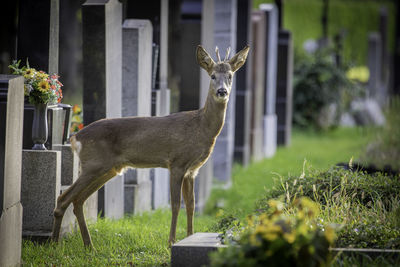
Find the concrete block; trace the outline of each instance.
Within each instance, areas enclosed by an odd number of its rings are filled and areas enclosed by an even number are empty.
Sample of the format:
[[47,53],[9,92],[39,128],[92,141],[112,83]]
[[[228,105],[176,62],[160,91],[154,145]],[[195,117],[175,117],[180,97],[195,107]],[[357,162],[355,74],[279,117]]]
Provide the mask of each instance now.
[[[75,216],[73,212],[73,204],[71,203],[64,213],[64,215],[60,231],[60,236],[64,236],[69,233],[73,232],[73,231],[78,229],[77,221]],[[70,186],[61,186],[61,194],[66,191],[69,187]]]
[[98,213],[98,192],[95,192],[85,201],[84,206],[84,210],[85,218],[88,223],[94,223],[97,221]]
[[193,267],[208,266],[209,262],[208,254],[213,251],[215,251],[219,248],[225,247],[225,245],[222,245],[218,237],[219,233],[196,233],[188,237],[173,245],[171,249],[171,267],[185,267],[189,266]]
[[67,145],[55,145],[54,144],[53,149],[61,152],[61,185],[70,185],[75,182],[78,178],[79,170],[79,159],[77,155],[75,155],[71,149],[71,145],[69,144],[65,144]]
[[52,230],[53,218],[53,211],[56,205],[57,198],[60,193],[61,179],[61,152],[57,151],[49,151],[23,150],[22,157],[22,162],[21,201],[23,208],[24,206],[23,219],[23,231],[34,231],[51,232]]
[[105,184],[104,189],[104,212],[107,217],[115,219],[122,218],[124,213],[124,179],[123,175],[118,175],[113,178]]
[[125,213],[138,214],[142,213],[142,212],[151,210],[152,206],[152,184],[150,180],[137,184],[125,184],[125,205],[124,210],[125,208]]

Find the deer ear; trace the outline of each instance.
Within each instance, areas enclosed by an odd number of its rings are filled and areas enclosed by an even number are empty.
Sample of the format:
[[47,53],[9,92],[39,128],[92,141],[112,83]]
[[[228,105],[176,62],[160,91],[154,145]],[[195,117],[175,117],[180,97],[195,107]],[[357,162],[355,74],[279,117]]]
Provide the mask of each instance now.
[[228,61],[231,66],[232,72],[236,72],[240,67],[242,67],[246,60],[250,48],[248,45],[240,51]]
[[211,74],[213,68],[215,64],[215,63],[211,57],[207,52],[202,46],[198,45],[197,49],[196,50],[196,56],[198,64],[205,70],[210,74]]

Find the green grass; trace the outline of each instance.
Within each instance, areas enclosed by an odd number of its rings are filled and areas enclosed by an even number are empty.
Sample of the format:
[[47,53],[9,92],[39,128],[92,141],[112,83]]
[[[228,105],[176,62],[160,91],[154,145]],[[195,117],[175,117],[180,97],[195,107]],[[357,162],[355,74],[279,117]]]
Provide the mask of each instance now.
[[[96,252],[84,248],[79,232],[70,235],[58,244],[50,243],[39,244],[29,241],[23,241],[22,258],[24,266],[110,266],[114,265],[131,266],[168,266],[170,262],[170,250],[167,243],[169,232],[171,214],[169,210],[157,210],[140,216],[126,217],[120,220],[99,219],[97,223],[88,225]],[[218,209],[216,203],[224,199],[224,209],[242,217],[253,212],[255,207],[255,203],[265,192],[265,188],[272,187],[276,173],[283,175],[301,173],[304,159],[316,168],[327,168],[340,161],[348,161],[353,155],[356,159],[367,139],[365,129],[338,129],[334,131],[320,134],[309,132],[294,132],[291,146],[287,148],[279,148],[275,157],[251,164],[246,168],[235,166],[233,174],[233,183],[231,189],[225,190],[215,189],[208,204],[208,214],[195,217],[195,232],[210,231],[218,220],[215,213]],[[182,240],[186,234],[186,217],[183,209],[179,217],[177,232],[177,239]]]

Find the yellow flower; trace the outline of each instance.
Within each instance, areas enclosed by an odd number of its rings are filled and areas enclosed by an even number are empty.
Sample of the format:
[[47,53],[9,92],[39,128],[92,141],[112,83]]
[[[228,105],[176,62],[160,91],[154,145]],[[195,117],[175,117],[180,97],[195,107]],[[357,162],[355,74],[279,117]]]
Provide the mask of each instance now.
[[29,95],[30,91],[27,85],[28,84],[24,84],[24,95],[27,96]]
[[50,88],[49,84],[46,80],[42,80],[38,85],[38,87],[41,92],[45,92],[48,91],[49,87]]
[[44,80],[48,79],[49,75],[42,71],[37,72],[36,74],[39,80],[40,79]]
[[24,78],[28,79],[32,79],[34,76],[36,72],[37,71],[33,68],[28,68],[30,69],[26,69],[24,73],[23,72]]
[[296,237],[296,233],[293,231],[289,233],[285,233],[283,236],[287,241],[287,242],[291,244],[295,241]]

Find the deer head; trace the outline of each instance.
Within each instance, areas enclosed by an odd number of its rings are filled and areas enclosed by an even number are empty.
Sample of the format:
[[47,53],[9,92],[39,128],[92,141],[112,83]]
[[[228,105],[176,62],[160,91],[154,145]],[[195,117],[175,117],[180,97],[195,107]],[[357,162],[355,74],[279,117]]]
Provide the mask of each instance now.
[[210,92],[213,96],[213,98],[216,102],[223,103],[227,103],[228,101],[232,86],[232,81],[234,73],[245,63],[249,50],[249,46],[247,46],[230,59],[229,58],[230,48],[227,49],[225,57],[223,61],[221,59],[219,53],[218,47],[216,47],[216,53],[218,61],[216,63],[203,47],[199,45],[196,52],[196,56],[198,64],[208,73],[211,79],[210,84]]

